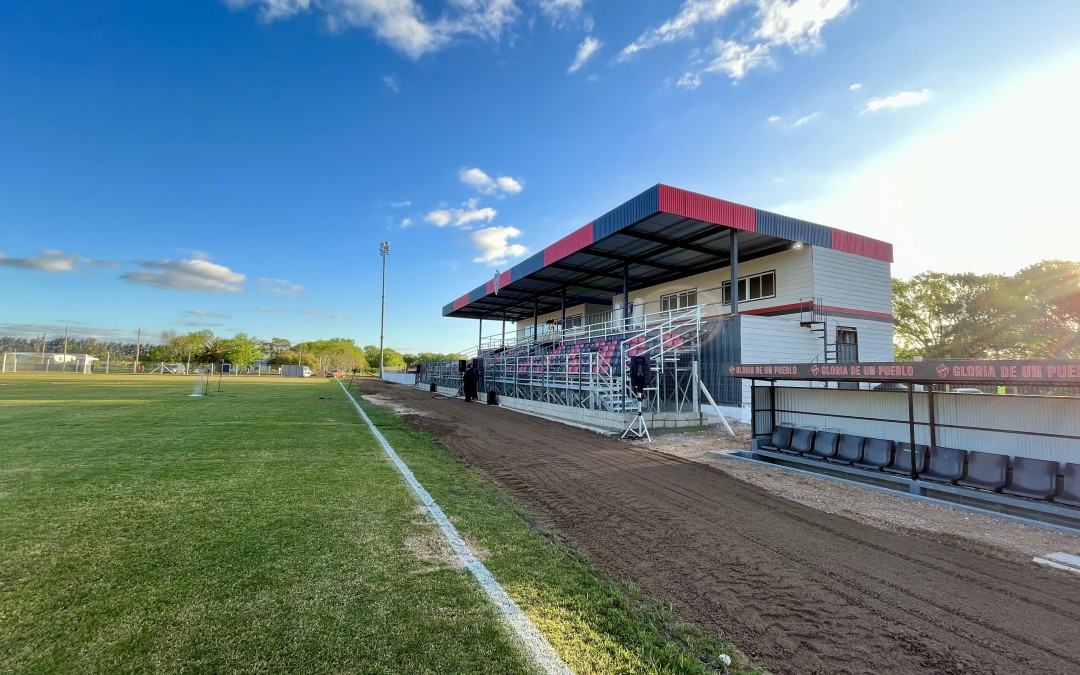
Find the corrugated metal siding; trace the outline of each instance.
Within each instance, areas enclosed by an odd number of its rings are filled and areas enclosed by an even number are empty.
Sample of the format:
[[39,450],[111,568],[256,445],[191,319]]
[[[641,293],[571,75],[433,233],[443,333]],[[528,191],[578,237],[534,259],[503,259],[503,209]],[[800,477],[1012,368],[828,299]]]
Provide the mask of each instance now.
[[709,196],[660,184],[659,189],[659,211],[701,220],[742,230],[754,231],[756,226],[755,209]]
[[756,231],[759,233],[782,238],[792,241],[797,241],[816,246],[831,247],[832,243],[832,230],[825,226],[757,209],[756,214]]
[[513,282],[519,280],[543,268],[544,266],[544,253],[540,252],[526,259],[511,269]]
[[892,315],[892,282],[889,263],[827,248],[813,248],[812,252],[813,264],[813,296],[819,297],[825,305]]
[[442,311],[443,316],[447,316],[455,310],[454,304],[456,304],[452,302],[443,306]]
[[722,364],[738,363],[742,362],[741,316],[721,318],[709,321],[704,324],[705,335],[701,343],[701,364],[700,377],[718,405],[741,406],[744,399],[742,395],[742,379],[727,377],[721,369]]
[[544,249],[543,253],[545,265],[549,265],[593,243],[593,223],[590,223]]
[[[936,445],[1063,462],[1080,463],[1080,438],[1056,438],[1039,434],[1080,437],[1080,399],[983,395],[935,394]],[[842,432],[906,442],[909,438],[907,394],[900,392],[783,387],[777,386],[777,409],[799,411],[799,413],[777,413],[777,420],[798,424],[838,427]],[[914,392],[916,443],[929,444],[928,409],[928,393]],[[851,415],[892,421],[851,419]]]
[[593,227],[594,241],[598,241],[631,224],[652,216],[659,211],[658,202],[658,185],[642,193],[598,218],[594,220]]
[[832,237],[832,248],[842,251],[890,263],[893,262],[893,253],[892,244],[860,235],[840,230],[834,230]]

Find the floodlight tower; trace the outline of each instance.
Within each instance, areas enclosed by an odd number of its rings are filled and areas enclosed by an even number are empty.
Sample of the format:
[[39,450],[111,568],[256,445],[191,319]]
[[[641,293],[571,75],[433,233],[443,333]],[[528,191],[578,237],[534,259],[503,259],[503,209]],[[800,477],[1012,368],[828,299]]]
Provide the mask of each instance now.
[[383,351],[384,345],[385,292],[386,284],[386,258],[389,253],[390,245],[388,241],[380,242],[380,254],[382,258],[382,297],[381,302],[380,325],[379,367],[379,375],[380,381],[383,377],[384,357]]

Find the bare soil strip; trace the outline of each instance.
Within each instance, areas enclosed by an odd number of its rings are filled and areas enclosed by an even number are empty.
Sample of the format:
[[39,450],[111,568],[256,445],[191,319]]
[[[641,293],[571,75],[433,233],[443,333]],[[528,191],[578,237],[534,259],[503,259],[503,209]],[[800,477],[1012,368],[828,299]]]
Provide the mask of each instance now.
[[601,566],[634,583],[654,597],[672,602],[684,617],[723,634],[750,655],[777,673],[854,673],[911,672],[958,673],[1080,673],[1080,581],[1069,575],[908,534],[892,532],[789,501],[709,467],[542,419],[391,384],[366,381],[363,390],[424,413],[404,416],[407,424],[427,430],[464,461],[486,473]]

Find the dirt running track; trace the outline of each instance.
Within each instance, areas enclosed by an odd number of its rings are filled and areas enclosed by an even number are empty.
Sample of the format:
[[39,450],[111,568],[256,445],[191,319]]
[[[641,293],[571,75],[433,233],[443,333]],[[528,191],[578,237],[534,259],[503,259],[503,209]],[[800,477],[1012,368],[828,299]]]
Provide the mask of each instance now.
[[451,399],[399,385],[365,381],[364,393],[381,395],[424,414],[406,416],[407,424],[428,430],[467,463],[483,471],[540,516],[546,518],[593,561],[657,598],[673,602],[682,616],[724,634],[740,648],[776,673],[1080,673],[1080,578],[1030,565],[1020,565],[916,537],[894,534],[779,499],[718,470],[505,409]]

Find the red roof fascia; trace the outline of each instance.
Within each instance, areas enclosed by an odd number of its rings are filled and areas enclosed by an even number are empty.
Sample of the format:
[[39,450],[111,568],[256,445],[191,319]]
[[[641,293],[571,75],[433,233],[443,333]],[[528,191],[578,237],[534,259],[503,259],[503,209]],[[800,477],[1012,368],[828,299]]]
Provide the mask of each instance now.
[[755,209],[709,196],[659,184],[659,209],[664,212],[714,223],[741,230],[754,232],[756,228]]
[[841,230],[834,229],[832,235],[832,248],[838,250],[890,263],[893,263],[893,249],[892,244],[871,238]]
[[469,294],[467,293],[455,300],[453,304],[453,308],[455,311],[469,304]]
[[593,243],[594,241],[593,223],[591,222],[544,249],[544,266],[550,265]]

